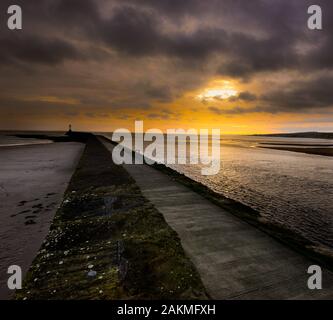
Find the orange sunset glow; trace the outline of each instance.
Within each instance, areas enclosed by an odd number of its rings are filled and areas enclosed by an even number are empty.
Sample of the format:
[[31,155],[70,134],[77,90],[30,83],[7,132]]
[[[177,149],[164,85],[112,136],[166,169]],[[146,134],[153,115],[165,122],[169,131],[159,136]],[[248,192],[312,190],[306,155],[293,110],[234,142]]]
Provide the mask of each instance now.
[[[169,6],[159,1],[146,1],[139,5],[132,1],[85,1],[88,10],[78,8],[65,16],[59,3],[52,6],[25,4],[25,24],[21,32],[13,32],[5,28],[0,29],[0,40],[2,51],[0,58],[0,130],[64,130],[70,122],[76,130],[105,132],[121,128],[133,129],[134,120],[143,120],[146,128],[165,130],[169,128],[219,128],[225,134],[245,134],[302,131],[328,131],[332,129],[333,101],[331,85],[333,79],[332,56],[327,54],[332,46],[331,34],[329,26],[319,33],[306,28],[307,14],[301,4],[289,4],[285,1],[272,5],[260,3],[260,13],[247,5],[233,4],[228,1],[207,1],[204,5],[196,1],[190,1],[182,6],[175,4]],[[285,5],[294,19],[278,15],[279,9]]]

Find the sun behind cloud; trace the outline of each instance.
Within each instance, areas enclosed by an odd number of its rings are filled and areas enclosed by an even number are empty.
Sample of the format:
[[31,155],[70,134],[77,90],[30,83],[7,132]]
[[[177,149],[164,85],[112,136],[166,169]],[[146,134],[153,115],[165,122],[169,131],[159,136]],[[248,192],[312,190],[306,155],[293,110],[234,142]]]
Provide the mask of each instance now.
[[206,88],[196,96],[196,99],[203,102],[209,102],[219,100],[225,100],[237,95],[238,94],[238,90],[236,88],[230,81],[226,80],[217,80],[219,81],[215,81]]

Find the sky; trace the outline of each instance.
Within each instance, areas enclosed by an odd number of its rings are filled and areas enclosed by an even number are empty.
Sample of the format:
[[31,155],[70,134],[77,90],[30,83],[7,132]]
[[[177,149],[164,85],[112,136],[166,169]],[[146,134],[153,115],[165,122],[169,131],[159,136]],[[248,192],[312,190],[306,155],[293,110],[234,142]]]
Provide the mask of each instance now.
[[[133,129],[135,120],[144,120],[144,129],[156,128],[163,130],[174,128],[219,128],[224,134],[241,134],[310,131],[333,131],[333,2],[329,0],[181,0],[53,0],[15,1],[23,10],[23,30],[10,31],[7,27],[7,7],[14,3],[9,0],[1,0],[0,9],[0,130],[66,130],[70,122],[75,130],[98,131],[104,132],[122,128]],[[308,7],[313,4],[319,4],[323,11],[323,30],[308,30]]]

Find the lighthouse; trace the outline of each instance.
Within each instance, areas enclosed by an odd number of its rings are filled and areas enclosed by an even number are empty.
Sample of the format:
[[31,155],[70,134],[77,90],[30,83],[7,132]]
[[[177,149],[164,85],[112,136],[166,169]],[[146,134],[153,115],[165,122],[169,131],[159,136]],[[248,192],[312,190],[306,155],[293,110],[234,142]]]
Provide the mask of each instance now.
[[69,128],[67,132],[66,133],[67,136],[72,134],[72,126],[73,125],[69,124]]

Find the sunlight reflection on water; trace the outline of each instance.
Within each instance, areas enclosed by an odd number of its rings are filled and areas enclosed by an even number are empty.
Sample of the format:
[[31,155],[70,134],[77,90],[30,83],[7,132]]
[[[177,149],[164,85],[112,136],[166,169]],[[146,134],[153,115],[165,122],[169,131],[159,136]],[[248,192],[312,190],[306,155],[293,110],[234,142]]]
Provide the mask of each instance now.
[[259,143],[281,143],[333,145],[332,140],[290,138],[238,137],[237,137],[228,137],[221,140],[221,171],[215,176],[201,176],[201,165],[172,165],[174,169],[194,179],[203,183],[212,189],[228,197],[241,202],[257,210],[272,222],[281,223],[296,232],[317,243],[333,248],[333,158],[329,157],[277,150],[256,148]]

